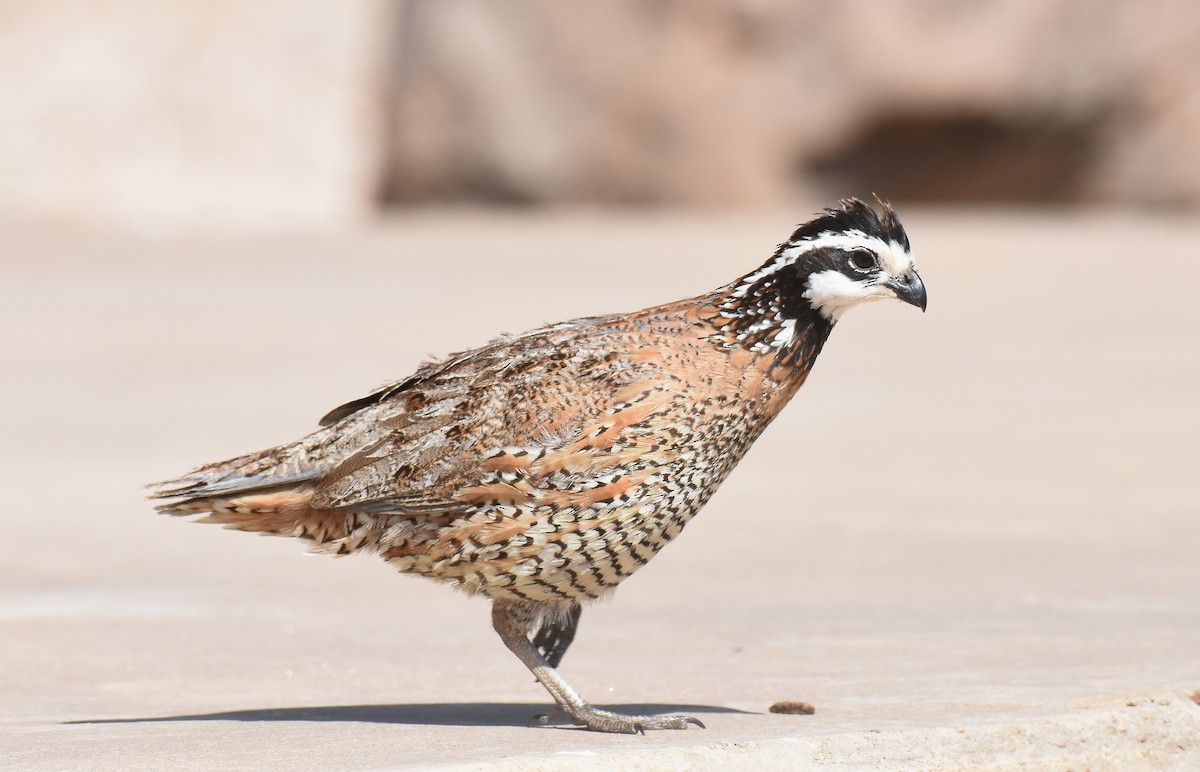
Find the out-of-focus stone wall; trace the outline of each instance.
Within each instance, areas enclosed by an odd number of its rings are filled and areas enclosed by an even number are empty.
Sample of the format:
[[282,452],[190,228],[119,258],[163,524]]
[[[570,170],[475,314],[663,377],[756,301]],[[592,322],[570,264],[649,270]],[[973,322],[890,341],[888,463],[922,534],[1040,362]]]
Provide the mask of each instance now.
[[411,0],[406,3],[388,193],[393,201],[470,198],[495,200],[732,203],[773,201],[789,195],[879,191],[890,196],[943,201],[1101,201],[1200,204],[1200,5],[1190,0],[1051,0],[980,3],[960,0],[839,0],[608,0],[602,3]]
[[207,225],[259,227],[339,223],[371,214],[382,173],[384,52],[391,38],[389,5],[381,0],[256,0],[247,3],[236,0],[0,0],[0,214],[88,224],[109,223],[149,228]]
[[1094,201],[1200,206],[1200,6],[1191,0],[1054,0],[977,3],[960,0],[613,0],[567,3],[550,0],[259,0],[106,0],[0,0],[0,215],[149,227],[208,224],[290,226],[346,223],[387,207],[432,201],[752,204],[876,191],[894,199],[970,202]]

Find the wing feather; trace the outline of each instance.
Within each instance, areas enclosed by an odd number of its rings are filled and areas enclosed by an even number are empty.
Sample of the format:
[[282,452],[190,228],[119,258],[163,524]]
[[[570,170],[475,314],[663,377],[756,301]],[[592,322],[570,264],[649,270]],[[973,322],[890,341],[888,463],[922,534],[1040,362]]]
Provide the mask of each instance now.
[[[360,511],[385,514],[460,513],[482,505],[523,506],[534,503],[531,488],[513,483],[519,479],[543,479],[572,470],[594,472],[615,462],[635,459],[646,449],[631,441],[616,448],[630,426],[647,420],[671,399],[655,363],[641,362],[623,372],[598,359],[555,356],[564,346],[548,334],[543,340],[529,340],[515,356],[512,349],[480,353],[386,398],[407,403],[408,407],[389,422],[389,430],[377,442],[356,452],[320,478],[311,504],[324,509]],[[464,377],[463,368],[471,369],[470,377]]]

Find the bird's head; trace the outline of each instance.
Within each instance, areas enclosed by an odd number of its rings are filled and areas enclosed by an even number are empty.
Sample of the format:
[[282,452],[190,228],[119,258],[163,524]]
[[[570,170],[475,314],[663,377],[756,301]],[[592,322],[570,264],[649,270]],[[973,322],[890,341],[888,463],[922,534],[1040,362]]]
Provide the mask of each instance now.
[[916,270],[908,237],[891,207],[881,201],[881,215],[860,200],[851,198],[840,201],[837,208],[828,209],[819,217],[799,227],[780,249],[780,255],[795,252],[797,272],[805,276],[803,296],[813,308],[831,322],[836,322],[845,311],[862,302],[884,298],[895,298],[925,310],[928,303],[924,283]]
[[832,325],[848,309],[863,302],[885,298],[896,298],[924,310],[928,301],[924,284],[915,267],[908,237],[891,207],[880,201],[880,213],[858,199],[849,198],[798,227],[767,263],[733,284],[729,302],[745,311],[762,315],[768,303],[782,319],[796,319],[814,311]]

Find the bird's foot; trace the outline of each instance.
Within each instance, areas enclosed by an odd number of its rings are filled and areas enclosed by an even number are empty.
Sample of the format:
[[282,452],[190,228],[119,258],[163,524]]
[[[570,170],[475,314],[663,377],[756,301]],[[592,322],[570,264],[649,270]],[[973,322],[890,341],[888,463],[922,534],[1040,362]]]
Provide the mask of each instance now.
[[568,707],[556,706],[548,714],[536,715],[531,722],[531,726],[545,726],[558,715],[565,715],[572,724],[594,731],[612,733],[643,734],[648,730],[670,729],[679,730],[687,729],[690,724],[705,729],[704,724],[696,718],[682,715],[662,715],[650,716],[628,715],[598,709],[589,705]]

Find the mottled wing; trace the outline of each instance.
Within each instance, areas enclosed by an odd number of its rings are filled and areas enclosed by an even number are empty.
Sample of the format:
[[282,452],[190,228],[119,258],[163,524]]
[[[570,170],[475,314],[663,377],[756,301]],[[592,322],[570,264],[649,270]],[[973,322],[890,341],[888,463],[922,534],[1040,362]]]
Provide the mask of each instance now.
[[[476,355],[386,398],[398,402],[377,441],[357,452],[322,477],[311,502],[315,508],[383,514],[456,513],[486,504],[522,506],[530,503],[534,493],[576,474],[594,477],[645,452],[653,443],[628,441],[629,429],[645,422],[672,398],[667,384],[650,358],[612,353],[627,349],[615,335],[600,354],[570,339],[569,330],[559,329],[521,342],[519,347],[477,351]],[[569,485],[556,495],[568,496]],[[596,344],[595,331],[586,343]],[[581,499],[596,495],[576,492]]]

